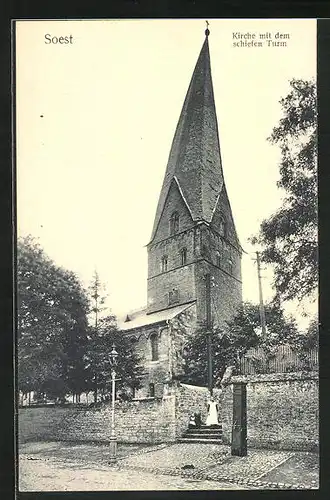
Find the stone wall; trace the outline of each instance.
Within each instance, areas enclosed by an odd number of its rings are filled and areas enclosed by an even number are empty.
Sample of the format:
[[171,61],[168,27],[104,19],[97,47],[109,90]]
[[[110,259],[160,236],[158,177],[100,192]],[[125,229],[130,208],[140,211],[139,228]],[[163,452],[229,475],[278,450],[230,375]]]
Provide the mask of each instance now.
[[[150,443],[173,442],[187,429],[191,413],[199,410],[206,419],[207,389],[175,383],[172,387],[169,387],[163,398],[147,399],[128,402],[116,402],[116,432],[119,442],[132,443]],[[97,408],[91,408],[86,406],[48,407],[25,407],[20,409],[18,426],[20,443],[32,441],[108,442],[110,435],[111,412],[109,403]]]
[[[78,407],[27,407],[19,409],[19,420],[18,424],[19,434],[19,442],[36,441],[46,441],[109,442],[111,417],[110,406],[106,404],[100,408]],[[162,399],[142,400],[116,404],[116,432],[119,442],[133,443],[138,442],[152,443],[163,442],[170,442],[175,440],[175,407],[174,396],[169,396]]]
[[195,265],[195,274],[197,305],[197,317],[200,324],[202,325],[206,318],[206,305],[205,274],[210,272],[211,278],[211,311],[214,322],[216,326],[224,327],[227,321],[231,320],[240,305],[242,301],[242,283],[222,269],[216,267],[213,263],[203,260]]
[[[209,399],[209,393],[208,388],[189,385],[187,384],[178,384],[176,391],[177,396],[175,400],[176,403],[175,408],[176,432],[176,436],[179,437],[187,430],[190,415],[196,412],[201,412],[202,422],[205,422],[207,414],[207,403]],[[214,395],[216,401],[220,396],[220,390],[214,389]]]
[[179,231],[180,233],[194,226],[193,220],[187,207],[182,197],[175,181],[172,181],[171,186],[170,186],[164,206],[152,244],[162,241],[170,237],[170,218],[174,212],[178,212],[180,217],[179,222]]
[[[290,449],[312,451],[318,449],[319,435],[318,429],[319,424],[318,376],[316,372],[299,372],[295,373],[281,373],[232,377],[231,381],[247,381],[247,426],[248,446],[279,449]],[[233,389],[232,383],[223,390],[222,399],[222,420],[224,440],[228,443],[231,441]]]
[[[132,339],[135,339],[134,345],[137,354],[140,358],[144,369],[144,374],[141,379],[142,387],[136,393],[137,397],[142,398],[150,396],[149,384],[154,384],[155,394],[156,397],[162,397],[163,393],[164,380],[166,379],[169,371],[169,335],[168,328],[161,325],[151,325],[148,327],[144,327],[140,329],[133,330],[125,335]],[[152,353],[150,336],[156,333],[158,340],[158,360],[152,360]]]
[[188,264],[174,269],[173,269],[148,279],[147,290],[149,303],[148,304],[148,313],[163,310],[169,307],[169,293],[174,289],[178,290],[179,301],[173,305],[177,305],[186,303],[195,300],[196,296],[195,294],[194,271],[194,264]]
[[[148,284],[147,288],[148,304],[148,313],[164,309],[169,306],[169,292],[176,288],[179,292],[179,303],[184,303],[195,299],[194,276],[193,269],[190,263],[194,261],[194,247],[193,243],[194,235],[194,231],[189,231],[193,226],[193,221],[175,182],[171,186],[164,207],[153,242],[148,245]],[[169,221],[174,211],[179,213],[179,233],[171,237]],[[180,252],[185,248],[187,252],[187,264],[182,267]],[[167,272],[162,272],[161,265],[162,257],[166,255],[168,259]]]

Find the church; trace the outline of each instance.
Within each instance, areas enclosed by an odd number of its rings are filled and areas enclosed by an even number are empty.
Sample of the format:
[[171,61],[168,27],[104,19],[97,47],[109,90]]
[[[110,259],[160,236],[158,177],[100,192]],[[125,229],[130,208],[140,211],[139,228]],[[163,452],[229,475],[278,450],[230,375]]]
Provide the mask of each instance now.
[[130,312],[122,318],[118,318],[118,325],[121,331],[130,338],[143,362],[144,372],[141,389],[137,391],[136,397],[162,397],[165,384],[182,374],[184,348],[188,338],[199,328],[222,325],[233,316],[242,299],[241,262],[242,249],[237,234],[224,179],[210,63],[209,40],[210,31],[206,29],[204,41],[185,98],[172,143],[156,211],[150,240],[147,246],[148,255],[147,304],[144,308]]

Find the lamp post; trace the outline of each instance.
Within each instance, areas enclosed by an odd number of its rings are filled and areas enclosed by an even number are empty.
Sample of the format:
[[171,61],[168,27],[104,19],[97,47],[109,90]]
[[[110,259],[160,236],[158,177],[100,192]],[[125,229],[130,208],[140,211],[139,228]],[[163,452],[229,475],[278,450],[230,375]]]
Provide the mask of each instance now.
[[115,370],[117,365],[118,359],[118,354],[113,344],[112,349],[110,356],[111,376],[112,386],[112,394],[111,417],[111,423],[110,446],[110,450],[109,463],[116,463],[117,459],[117,439],[115,435],[115,388],[116,372]]

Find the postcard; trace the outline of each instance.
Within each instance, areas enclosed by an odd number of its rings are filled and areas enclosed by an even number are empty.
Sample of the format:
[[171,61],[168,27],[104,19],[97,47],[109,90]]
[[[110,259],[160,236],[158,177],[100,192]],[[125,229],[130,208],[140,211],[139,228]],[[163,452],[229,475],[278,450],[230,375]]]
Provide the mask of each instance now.
[[316,80],[317,23],[315,19],[80,19],[74,20],[19,20],[15,22],[15,80],[18,326],[17,334],[18,490],[23,491],[318,489],[319,448],[317,264],[317,127]]

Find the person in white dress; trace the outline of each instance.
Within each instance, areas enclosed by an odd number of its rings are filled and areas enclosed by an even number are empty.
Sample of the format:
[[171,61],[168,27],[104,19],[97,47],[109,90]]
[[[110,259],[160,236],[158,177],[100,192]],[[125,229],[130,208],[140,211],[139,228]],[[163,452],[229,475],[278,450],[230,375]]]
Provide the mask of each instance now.
[[215,402],[213,397],[212,396],[208,402],[208,406],[207,409],[208,411],[206,421],[206,426],[217,426],[219,425],[218,416],[218,404]]

